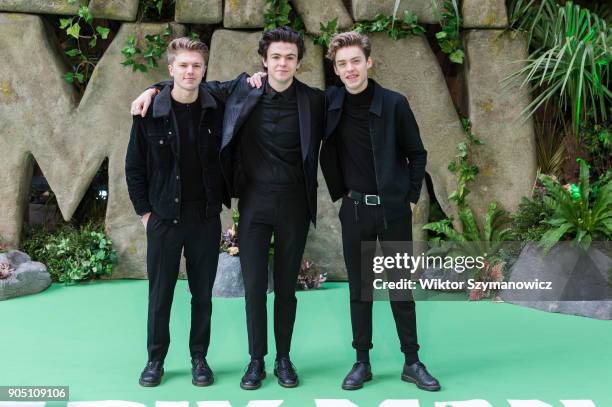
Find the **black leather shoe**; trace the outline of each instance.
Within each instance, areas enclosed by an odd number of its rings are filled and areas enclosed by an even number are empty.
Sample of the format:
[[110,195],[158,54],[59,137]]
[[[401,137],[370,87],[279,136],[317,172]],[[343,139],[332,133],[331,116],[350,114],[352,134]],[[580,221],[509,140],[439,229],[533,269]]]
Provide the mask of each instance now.
[[242,378],[240,383],[240,387],[245,390],[254,390],[260,388],[262,380],[266,377],[265,367],[265,363],[261,360],[251,360],[248,366],[245,373]]
[[146,387],[154,387],[159,385],[164,372],[163,365],[163,361],[148,361],[147,364],[141,374],[139,381],[139,385]]
[[369,363],[357,361],[353,366],[351,370],[344,379],[342,385],[342,389],[347,390],[353,390],[362,389],[364,382],[372,380],[371,367]]
[[192,359],[192,384],[196,386],[203,387],[211,385],[214,381],[214,376],[212,371],[204,358],[198,358],[196,359]]
[[274,370],[274,375],[278,377],[278,382],[282,387],[291,388],[298,386],[298,376],[296,372],[295,367],[292,363],[289,358],[283,357],[276,360]]
[[419,361],[411,365],[404,364],[401,380],[408,382],[415,383],[418,388],[429,391],[438,391],[441,387],[437,379],[434,378],[427,370],[424,364]]

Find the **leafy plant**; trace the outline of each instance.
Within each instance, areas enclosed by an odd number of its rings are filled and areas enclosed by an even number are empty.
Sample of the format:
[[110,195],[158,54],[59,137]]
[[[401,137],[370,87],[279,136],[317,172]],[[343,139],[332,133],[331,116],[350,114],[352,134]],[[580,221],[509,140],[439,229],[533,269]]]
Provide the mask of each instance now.
[[607,172],[612,166],[612,122],[609,120],[600,124],[593,123],[589,121],[582,122],[580,127],[579,136],[580,143],[585,149],[588,155],[588,161],[590,162],[591,180],[599,177]]
[[602,239],[610,239],[612,235],[612,182],[608,181],[605,185],[601,186],[595,198],[591,200],[592,189],[590,185],[590,178],[588,166],[584,160],[580,160],[580,170],[579,185],[571,184],[564,188],[559,182],[548,176],[544,175],[540,176],[540,180],[546,189],[545,204],[554,212],[552,217],[544,221],[554,228],[545,233],[540,241],[546,252],[560,240],[567,237],[572,238],[574,243],[588,249],[593,240]]
[[50,233],[41,228],[33,228],[28,230],[22,244],[22,249],[34,259],[45,264],[53,280],[68,284],[72,284],[81,281],[98,278],[105,275],[111,275],[113,267],[117,260],[116,254],[112,247],[112,242],[105,234],[102,225],[88,224],[78,229],[70,225],[66,225]]
[[442,30],[436,33],[436,39],[442,51],[449,56],[450,61],[457,64],[463,64],[465,55],[462,43],[460,31],[462,20],[459,10],[457,0],[445,0],[440,8],[437,0],[432,0],[432,7],[441,26]]
[[308,260],[304,260],[300,268],[297,279],[296,284],[296,290],[305,290],[316,289],[320,288],[321,284],[327,280],[327,273],[320,273],[316,268],[314,263]]
[[563,111],[569,108],[573,133],[577,136],[580,122],[590,116],[597,122],[608,119],[607,111],[612,101],[612,93],[608,87],[612,57],[610,50],[612,33],[606,22],[594,13],[568,0],[562,7],[554,0],[512,0],[509,6],[511,25],[514,29],[526,31],[532,51],[527,60],[526,66],[508,77],[506,81],[522,80],[521,86],[528,86],[539,91],[522,113],[528,117],[544,104],[553,103]]
[[301,17],[296,14],[292,14],[293,9],[288,0],[266,0],[267,6],[264,16],[264,32],[282,26],[288,26],[299,32],[304,33],[304,26]]
[[457,177],[457,189],[449,196],[449,200],[454,201],[460,207],[465,205],[465,197],[471,192],[466,186],[468,182],[474,181],[479,171],[478,167],[470,162],[469,157],[470,146],[480,145],[485,144],[474,135],[471,129],[471,122],[467,117],[462,117],[461,120],[466,138],[467,142],[460,142],[457,147],[458,153],[455,160],[451,161],[448,166],[448,170],[453,173],[458,173]]
[[173,33],[171,25],[167,23],[166,27],[162,33],[151,35],[145,35],[144,39],[146,47],[144,53],[139,46],[139,40],[135,32],[130,34],[127,39],[125,45],[121,51],[124,56],[124,60],[121,65],[128,66],[132,66],[133,71],[147,72],[149,68],[154,68],[158,66],[157,61],[165,51],[169,40]]
[[532,198],[523,197],[516,212],[511,215],[512,225],[512,239],[519,241],[539,241],[546,232],[552,227],[544,221],[553,215],[553,210],[546,205],[544,201],[544,192],[540,190],[536,190]]
[[87,6],[81,5],[76,16],[59,19],[59,28],[64,31],[70,40],[68,49],[64,52],[71,59],[72,71],[66,72],[63,77],[66,81],[72,84],[78,83],[83,84],[88,81],[97,63],[98,59],[90,50],[96,48],[99,39],[104,40],[108,39],[110,32],[110,28],[105,27],[95,22],[93,17]]
[[378,13],[372,21],[365,21],[356,23],[352,29],[360,33],[366,33],[385,32],[390,37],[395,40],[401,39],[411,35],[422,35],[425,33],[425,29],[418,24],[418,19],[416,15],[410,11],[406,10],[402,19],[401,20],[392,15],[388,17]]
[[237,210],[233,208],[232,213],[233,225],[224,232],[222,232],[220,248],[220,251],[228,254],[231,256],[239,256],[238,237],[238,232],[239,214]]
[[328,47],[332,37],[338,33],[337,25],[338,21],[337,17],[330,21],[326,24],[320,23],[320,28],[321,34],[315,37],[313,40],[314,43],[321,45],[325,47]]
[[0,280],[6,279],[9,278],[13,270],[10,266],[10,264],[5,262],[0,262]]

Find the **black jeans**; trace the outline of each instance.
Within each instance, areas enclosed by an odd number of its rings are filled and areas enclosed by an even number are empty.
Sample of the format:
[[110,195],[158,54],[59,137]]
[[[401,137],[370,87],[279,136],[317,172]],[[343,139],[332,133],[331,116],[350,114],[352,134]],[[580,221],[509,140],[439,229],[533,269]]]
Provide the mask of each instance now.
[[273,277],[274,281],[274,328],[277,354],[288,357],[296,313],[297,300],[295,294],[295,289],[309,228],[309,214],[304,184],[291,184],[287,185],[250,183],[241,194],[239,205],[240,214],[239,231],[240,259],[245,289],[246,311],[249,351],[252,358],[261,358],[267,354],[267,307],[268,265],[270,241],[274,233]]
[[221,229],[220,218],[218,214],[209,218],[205,218],[205,206],[201,203],[184,203],[181,209],[182,216],[180,223],[175,224],[170,220],[163,220],[152,212],[147,225],[147,269],[149,281],[148,330],[147,345],[149,360],[164,360],[170,343],[169,323],[174,291],[178,277],[181,254],[184,250],[189,287],[191,292],[191,326],[189,346],[192,358],[205,357],[210,343],[210,331],[212,307],[211,297],[216,274],[219,252],[219,244]]
[[[396,245],[387,242],[406,242],[406,249],[410,250],[410,242],[412,238],[412,217],[410,208],[406,209],[404,217],[388,220],[386,230],[383,219],[383,211],[381,206],[366,206],[344,196],[339,215],[342,227],[343,252],[349,280],[351,321],[353,334],[353,341],[352,346],[358,351],[366,351],[372,348],[372,293],[363,291],[367,285],[371,291],[370,281],[364,282],[364,278],[371,279],[362,274],[362,261],[371,266],[374,253],[373,249],[362,253],[362,242],[379,240],[384,256],[394,255],[397,250]],[[414,300],[395,301],[391,299],[390,304],[401,346],[401,350],[406,356],[406,362],[417,362],[419,346],[417,340],[415,305]]]

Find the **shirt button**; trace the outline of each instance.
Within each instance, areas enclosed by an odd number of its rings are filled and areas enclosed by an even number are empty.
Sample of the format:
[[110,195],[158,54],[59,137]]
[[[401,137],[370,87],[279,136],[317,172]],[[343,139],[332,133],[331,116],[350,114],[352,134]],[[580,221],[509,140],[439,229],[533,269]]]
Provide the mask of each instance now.
[[159,140],[159,144],[162,144],[163,146],[164,142],[163,140]]
[[177,224],[178,222],[177,218],[176,220],[175,218],[173,221],[174,224]]
[[180,177],[179,176],[178,174],[176,177],[176,178],[178,181]]
[[210,129],[208,129],[208,133],[211,134],[212,134]]
[[173,133],[170,131],[167,133],[170,135]]
[[177,203],[180,201],[178,200],[180,199],[176,198],[173,200]]

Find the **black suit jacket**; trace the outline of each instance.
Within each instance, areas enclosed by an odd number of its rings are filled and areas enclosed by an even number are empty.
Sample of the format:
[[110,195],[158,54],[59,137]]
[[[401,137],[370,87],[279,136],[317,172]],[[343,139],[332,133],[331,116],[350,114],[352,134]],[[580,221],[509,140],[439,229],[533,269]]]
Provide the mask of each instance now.
[[[222,170],[227,186],[231,192],[233,197],[239,197],[241,191],[246,184],[246,177],[241,168],[236,137],[241,127],[246,121],[263,94],[265,86],[258,88],[251,87],[246,80],[247,75],[243,73],[234,80],[223,83],[212,81],[203,84],[210,93],[221,100],[225,101],[225,110],[223,122],[223,134],[220,154]],[[311,221],[316,225],[317,201],[317,181],[318,153],[324,131],[325,101],[324,91],[310,87],[294,78],[298,107],[302,160]]]
[[[374,95],[369,111],[369,124],[373,150],[377,187],[386,220],[400,217],[410,210],[410,202],[414,203],[418,201],[427,163],[427,152],[424,148],[416,121],[407,100],[403,95],[382,87],[370,78],[374,85]],[[325,136],[321,148],[321,167],[333,202],[344,196],[348,193],[344,180],[344,175],[341,168],[337,143],[337,132],[341,117],[346,91],[345,87],[331,87],[326,90],[327,102],[327,115]]]

